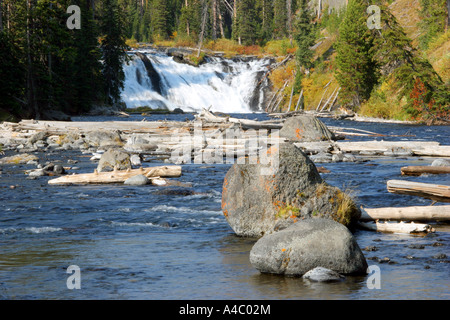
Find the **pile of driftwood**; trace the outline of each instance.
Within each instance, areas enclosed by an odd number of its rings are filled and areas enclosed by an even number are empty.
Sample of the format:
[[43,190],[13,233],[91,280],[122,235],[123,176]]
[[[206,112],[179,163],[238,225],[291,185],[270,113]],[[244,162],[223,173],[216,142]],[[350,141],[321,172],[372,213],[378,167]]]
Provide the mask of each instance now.
[[[399,180],[391,180],[387,181],[387,192],[398,194],[417,196],[432,200],[431,206],[392,207],[378,208],[362,208],[362,213],[360,226],[369,229],[384,232],[413,233],[426,233],[435,231],[429,224],[414,223],[414,221],[450,221],[450,205],[444,205],[432,206],[437,202],[450,202],[450,186]],[[390,220],[401,221],[397,223],[386,222]],[[448,170],[444,170],[438,173],[448,173]],[[368,223],[363,221],[376,221],[373,223]],[[404,221],[413,221],[410,223],[404,223]],[[385,219],[384,223],[378,222]]]

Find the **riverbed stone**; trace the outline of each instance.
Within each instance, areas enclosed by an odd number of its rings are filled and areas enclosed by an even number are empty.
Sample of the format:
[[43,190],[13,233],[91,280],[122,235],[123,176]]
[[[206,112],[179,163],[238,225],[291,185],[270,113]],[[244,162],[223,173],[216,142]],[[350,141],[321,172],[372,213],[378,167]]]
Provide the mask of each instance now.
[[134,176],[129,178],[124,181],[124,184],[127,185],[131,185],[135,186],[146,185],[149,183],[149,180],[146,176],[142,175],[136,175]]
[[36,169],[34,170],[29,173],[29,177],[37,177],[44,176],[46,175],[46,171],[45,173],[44,169]]
[[328,219],[316,218],[310,218],[298,222],[283,230],[264,236],[257,241],[250,252],[250,263],[258,270],[263,273],[279,274],[293,276],[300,276],[317,267],[326,268],[338,273],[347,275],[366,274],[368,266],[366,260],[355,239],[348,228],[337,222]]
[[319,282],[326,282],[339,281],[345,279],[345,276],[342,275],[332,270],[325,268],[321,267],[317,267],[311,270],[310,270],[303,275],[302,278],[305,279],[312,281]]
[[283,228],[299,219],[314,217],[321,217],[335,220],[348,226],[359,220],[360,212],[351,198],[337,187],[329,186],[321,177],[314,163],[299,149],[291,144],[281,144],[279,151],[279,164],[275,173],[269,175],[261,174],[261,170],[268,167],[268,165],[258,164],[234,164],[227,173],[224,180],[222,195],[222,210],[229,224],[236,234],[240,236],[259,237]]
[[450,166],[450,160],[444,159],[437,159],[432,162],[431,166]]
[[97,167],[97,171],[100,172],[112,171],[115,169],[120,170],[124,170],[131,169],[130,155],[120,149],[112,148],[102,154]]
[[119,146],[123,146],[125,142],[123,142],[119,130],[96,130],[88,132],[84,135],[84,140],[88,146],[97,147]]
[[305,114],[291,117],[285,120],[284,124],[280,132],[280,137],[286,138],[292,141],[298,142],[300,141],[304,142],[315,141],[336,140],[335,134],[331,132],[324,123],[314,116]]

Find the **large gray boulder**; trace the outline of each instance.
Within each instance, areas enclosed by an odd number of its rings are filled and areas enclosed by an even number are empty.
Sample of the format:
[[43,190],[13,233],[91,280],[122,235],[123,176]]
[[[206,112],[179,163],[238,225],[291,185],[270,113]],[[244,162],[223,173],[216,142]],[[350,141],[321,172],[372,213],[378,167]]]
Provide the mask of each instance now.
[[222,195],[222,210],[229,224],[236,234],[240,236],[259,237],[286,227],[300,218],[321,217],[332,219],[349,226],[360,218],[360,212],[350,197],[337,188],[327,185],[322,179],[313,162],[299,149],[291,144],[281,144],[279,150],[279,165],[274,175],[261,175],[261,169],[266,165],[258,164],[234,164],[227,173],[224,179]]
[[129,154],[119,149],[115,148],[112,148],[102,154],[97,167],[97,171],[100,172],[112,171],[115,169],[120,170],[124,170],[131,169],[131,163]]
[[310,115],[302,114],[303,115],[294,116],[286,119],[282,128],[280,131],[280,137],[286,138],[292,141],[298,142],[299,141],[305,142],[316,141],[332,140],[336,140],[335,135],[328,129],[324,123],[314,116]]
[[283,230],[264,236],[257,241],[250,252],[250,263],[262,273],[280,274],[294,276],[300,276],[317,267],[327,268],[341,274],[366,274],[368,266],[365,258],[351,232],[343,225],[329,219],[313,218],[300,221]]

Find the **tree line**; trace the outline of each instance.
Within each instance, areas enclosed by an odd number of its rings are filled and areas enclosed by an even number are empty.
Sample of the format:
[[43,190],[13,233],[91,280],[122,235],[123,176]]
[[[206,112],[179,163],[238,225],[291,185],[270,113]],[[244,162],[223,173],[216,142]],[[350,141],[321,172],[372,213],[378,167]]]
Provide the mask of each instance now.
[[119,4],[126,8],[127,16],[127,37],[132,38],[140,42],[149,42],[161,39],[167,39],[175,35],[189,37],[196,41],[202,33],[206,38],[214,40],[220,38],[233,39],[244,45],[260,44],[273,39],[279,39],[292,36],[294,19],[298,5],[298,0],[118,0]]
[[[50,118],[58,111],[67,114],[77,114],[88,111],[94,105],[113,105],[120,102],[120,90],[123,85],[124,76],[122,66],[126,58],[125,31],[125,15],[116,0],[0,0],[0,108],[20,118]],[[66,23],[71,14],[66,11],[70,5],[77,5],[80,9],[80,29],[69,29]]]

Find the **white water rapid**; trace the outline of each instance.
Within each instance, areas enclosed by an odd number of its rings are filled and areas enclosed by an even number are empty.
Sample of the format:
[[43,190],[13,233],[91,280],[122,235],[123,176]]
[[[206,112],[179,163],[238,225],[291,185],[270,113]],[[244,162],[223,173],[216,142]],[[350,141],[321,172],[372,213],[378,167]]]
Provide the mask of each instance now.
[[[211,107],[211,111],[216,111],[230,113],[242,113],[262,111],[266,98],[268,87],[267,79],[262,79],[272,61],[268,59],[229,59],[214,57],[208,57],[207,62],[197,67],[182,63],[175,62],[174,58],[163,53],[154,51],[140,52],[145,55],[148,59],[133,54],[130,62],[124,66],[125,81],[121,96],[129,109],[144,106],[154,109],[162,108],[172,110],[179,107],[185,111],[197,111]],[[157,80],[151,78],[149,74],[156,75]],[[150,60],[152,72],[148,72]]]

